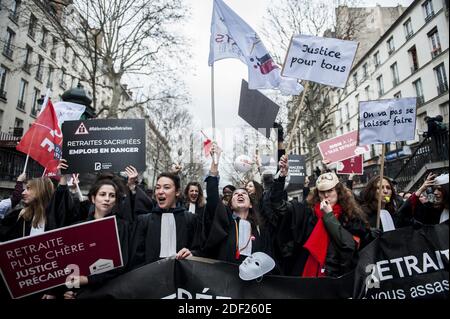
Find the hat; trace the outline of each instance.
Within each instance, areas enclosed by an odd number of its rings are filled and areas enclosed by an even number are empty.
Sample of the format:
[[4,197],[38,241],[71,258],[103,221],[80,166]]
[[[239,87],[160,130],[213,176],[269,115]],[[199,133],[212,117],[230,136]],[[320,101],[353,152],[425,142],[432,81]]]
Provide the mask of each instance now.
[[246,280],[246,281],[255,279],[262,276],[272,270],[275,266],[275,261],[268,255],[262,252],[256,252],[249,256],[245,259],[239,267],[239,276],[242,280]]
[[328,173],[321,174],[316,181],[316,186],[319,191],[326,191],[331,189],[336,186],[339,182],[339,180],[336,174],[331,172],[326,172]]
[[449,182],[449,175],[447,172],[446,174],[442,174],[438,176],[434,179],[434,185],[441,185],[448,184]]

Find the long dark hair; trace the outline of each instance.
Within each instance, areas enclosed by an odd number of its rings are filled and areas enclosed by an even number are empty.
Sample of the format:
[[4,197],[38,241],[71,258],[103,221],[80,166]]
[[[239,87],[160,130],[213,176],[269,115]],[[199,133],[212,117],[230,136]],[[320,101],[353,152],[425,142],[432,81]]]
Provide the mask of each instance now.
[[[258,208],[256,204],[250,195],[249,194],[250,202],[252,206],[253,207],[249,208],[249,212],[247,216],[247,221],[249,221],[251,225],[253,231],[257,231],[258,226],[264,226],[263,220],[259,212]],[[233,192],[232,196],[229,202],[228,201],[228,206],[233,212],[232,205],[232,198],[234,194],[237,190],[243,190],[248,193],[246,189],[244,188],[236,188]]]
[[249,195],[255,204],[259,207],[260,202],[262,201],[263,191],[264,191],[262,185],[256,181],[255,180],[251,180],[247,182],[245,186],[247,186],[251,181],[253,184],[255,189],[255,193],[250,195],[249,193]]
[[185,199],[188,200],[189,196],[189,190],[190,186],[194,186],[197,187],[199,192],[198,197],[196,203],[199,207],[204,207],[205,205],[205,200],[202,188],[199,182],[189,182],[185,188],[184,193]]
[[[380,176],[373,176],[369,181],[365,189],[363,190],[361,198],[364,206],[368,207],[371,213],[376,212],[378,208],[377,206],[378,204],[377,191],[379,187],[378,182],[379,184]],[[389,183],[392,191],[391,200],[385,204],[385,209],[391,214],[395,214],[397,209],[396,205],[395,200],[397,196],[393,183],[387,178],[382,178]]]
[[442,193],[442,201],[439,203],[435,203],[435,208],[442,210],[446,208],[449,209],[449,185],[447,182],[447,184],[436,186],[433,187],[435,188],[439,188],[439,189]]
[[[337,183],[335,187],[337,193],[338,199],[337,204],[341,205],[343,217],[345,222],[348,222],[353,219],[361,219],[368,228],[369,226],[366,215],[356,201],[356,200],[351,191],[341,183]],[[313,191],[313,195],[308,203],[313,209],[316,204],[321,202],[318,189],[316,187]]]

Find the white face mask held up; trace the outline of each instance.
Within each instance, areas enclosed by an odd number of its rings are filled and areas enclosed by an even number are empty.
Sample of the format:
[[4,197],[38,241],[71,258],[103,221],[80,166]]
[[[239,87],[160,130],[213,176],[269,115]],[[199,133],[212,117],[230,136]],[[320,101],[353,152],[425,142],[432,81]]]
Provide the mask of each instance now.
[[268,255],[262,252],[255,252],[250,256],[245,259],[239,267],[239,277],[243,280],[247,281],[251,280],[256,279],[271,271],[275,266],[275,261]]

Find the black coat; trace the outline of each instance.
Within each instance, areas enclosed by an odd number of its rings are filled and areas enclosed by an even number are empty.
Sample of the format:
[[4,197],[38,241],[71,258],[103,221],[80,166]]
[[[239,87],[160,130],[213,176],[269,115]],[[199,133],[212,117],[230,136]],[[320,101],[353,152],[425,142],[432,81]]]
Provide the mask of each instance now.
[[[280,219],[276,235],[276,243],[283,256],[280,262],[284,274],[292,276],[301,276],[310,252],[303,247],[311,234],[318,220],[312,208],[295,200],[289,202],[282,199],[282,194],[284,186],[284,178],[279,178],[274,184],[272,191],[271,198],[274,211],[280,216]],[[330,241],[327,252],[325,264],[325,272],[327,276],[336,277],[340,276],[350,271],[356,266],[358,245],[352,236],[357,236],[360,240],[361,246],[369,241],[371,237],[370,230],[361,219],[354,219],[344,223],[343,213],[338,221],[333,214],[325,214],[323,220],[328,233],[330,237]]]
[[[210,176],[207,179],[207,192],[208,196],[207,207],[207,211],[210,215],[208,218],[212,220],[211,229],[208,237],[202,249],[200,254],[205,257],[221,260],[233,263],[241,263],[247,256],[240,255],[236,260],[236,228],[239,228],[240,218],[235,218],[230,208],[225,206],[219,199],[218,190],[218,178]],[[272,248],[270,235],[267,228],[252,224],[252,236],[254,236],[254,240],[252,240],[252,253],[257,252],[263,252],[272,255]]]

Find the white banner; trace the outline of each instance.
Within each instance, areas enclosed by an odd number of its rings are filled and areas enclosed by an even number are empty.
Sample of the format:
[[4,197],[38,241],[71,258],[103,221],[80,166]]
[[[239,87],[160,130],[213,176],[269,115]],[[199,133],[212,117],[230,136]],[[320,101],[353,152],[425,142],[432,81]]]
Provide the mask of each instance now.
[[390,142],[414,140],[415,136],[416,114],[416,98],[391,99],[359,102],[359,145],[376,144],[382,144]]
[[307,35],[297,35],[292,38],[284,63],[282,73],[283,76],[306,80],[336,87],[344,88],[358,47],[358,43],[353,41],[349,41],[332,38],[326,38]]
[[66,121],[73,120],[79,120],[81,116],[84,112],[86,107],[85,105],[78,104],[70,102],[61,101],[59,102],[54,103],[54,107],[56,115],[57,115],[59,127]]

